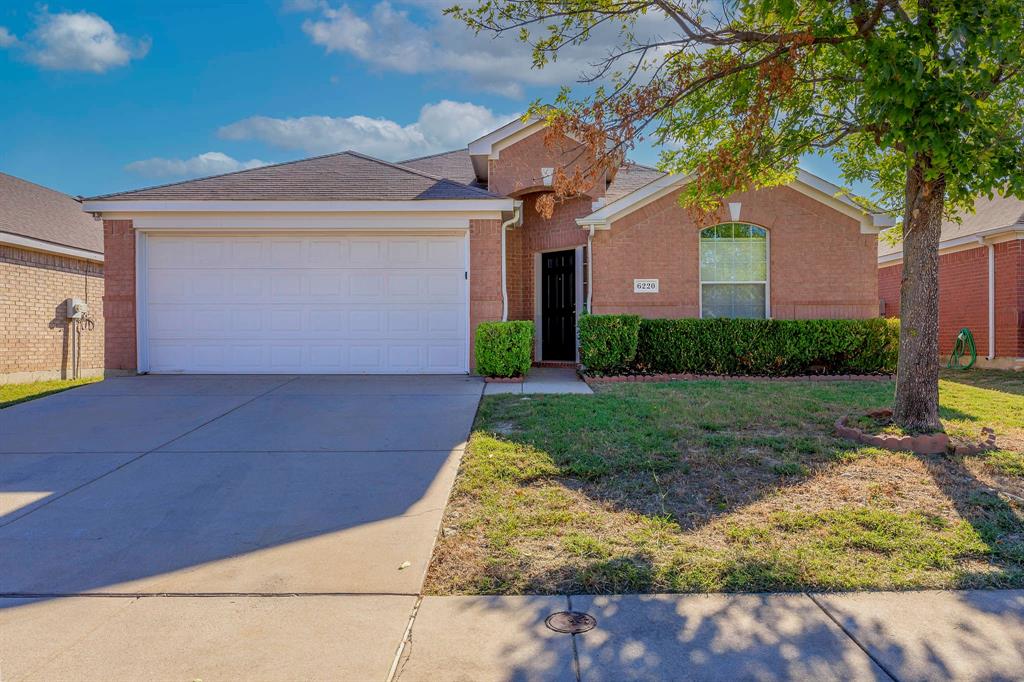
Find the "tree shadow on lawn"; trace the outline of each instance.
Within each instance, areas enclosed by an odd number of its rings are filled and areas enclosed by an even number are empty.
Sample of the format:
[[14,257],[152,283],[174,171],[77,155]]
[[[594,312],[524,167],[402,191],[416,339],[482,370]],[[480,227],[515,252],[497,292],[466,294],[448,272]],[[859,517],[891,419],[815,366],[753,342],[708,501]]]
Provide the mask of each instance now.
[[1003,370],[972,368],[967,370],[944,369],[940,373],[940,380],[972,387],[991,390],[1017,396],[1024,396],[1024,373],[1011,370]]
[[975,587],[979,578],[986,582],[993,581],[993,586],[1019,586],[1024,583],[1024,501],[1019,490],[1009,491],[1000,486],[989,485],[979,479],[966,465],[964,458],[952,455],[936,455],[920,457],[938,487],[955,508],[960,517],[968,522],[980,538],[990,549],[990,554],[976,557],[977,561],[989,564],[961,577],[961,587]]
[[[487,401],[480,408],[476,438],[496,439],[484,467],[508,467],[497,479],[516,483],[505,500],[493,489],[495,524],[509,528],[487,528],[490,557],[475,591],[616,592],[808,589],[859,589],[881,579],[888,588],[1017,584],[1024,584],[1024,518],[1008,504],[994,511],[986,484],[971,476],[954,486],[947,483],[964,462],[945,458],[920,462],[911,456],[860,448],[834,437],[832,425],[837,417],[888,403],[892,383],[786,383],[710,381],[616,387],[588,397],[563,396]],[[474,471],[473,454],[455,494],[473,487],[472,475],[485,482],[495,471]],[[635,565],[629,548],[667,545]],[[919,575],[930,570],[945,571],[938,584]],[[560,551],[567,556],[537,561],[536,554]],[[859,563],[880,571],[876,577],[860,573]],[[832,558],[844,561],[838,573],[826,563]],[[517,575],[522,569],[531,574],[525,582]],[[544,563],[560,566],[545,573]]]

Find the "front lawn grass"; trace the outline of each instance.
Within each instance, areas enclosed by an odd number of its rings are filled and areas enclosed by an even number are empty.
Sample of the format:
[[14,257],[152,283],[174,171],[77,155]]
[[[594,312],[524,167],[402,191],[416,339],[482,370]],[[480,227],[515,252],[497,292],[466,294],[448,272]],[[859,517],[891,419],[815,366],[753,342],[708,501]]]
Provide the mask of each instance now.
[[17,384],[0,384],[0,409],[31,400],[61,392],[79,386],[100,381],[103,377],[94,377],[74,380],[56,380]]
[[978,437],[982,425],[995,427],[1001,450],[972,457],[922,457],[859,446],[834,437],[833,424],[837,418],[890,404],[892,382],[780,382],[711,380],[653,384],[614,384],[601,387],[595,396],[492,396],[484,399],[444,519],[425,587],[432,594],[484,594],[838,590],[992,587],[1024,587],[1024,378],[1009,372],[944,372],[940,390],[943,420],[948,430]]

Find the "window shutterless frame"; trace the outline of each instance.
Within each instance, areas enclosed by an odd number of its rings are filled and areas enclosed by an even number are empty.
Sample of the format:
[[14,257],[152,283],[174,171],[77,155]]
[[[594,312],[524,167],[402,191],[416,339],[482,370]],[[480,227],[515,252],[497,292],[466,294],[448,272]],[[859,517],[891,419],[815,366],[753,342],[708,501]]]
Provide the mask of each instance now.
[[[771,290],[770,286],[771,276],[771,231],[766,227],[752,223],[729,221],[701,229],[698,234],[698,264],[699,268],[698,289],[699,315],[704,319],[704,297],[703,290],[705,284],[712,285],[718,284],[729,285],[733,284],[738,285],[748,284],[755,285],[763,285],[765,293],[764,314],[764,319],[771,319]],[[733,224],[756,228],[765,231],[765,280],[704,280],[704,269],[702,247],[703,236],[705,232],[728,224]]]

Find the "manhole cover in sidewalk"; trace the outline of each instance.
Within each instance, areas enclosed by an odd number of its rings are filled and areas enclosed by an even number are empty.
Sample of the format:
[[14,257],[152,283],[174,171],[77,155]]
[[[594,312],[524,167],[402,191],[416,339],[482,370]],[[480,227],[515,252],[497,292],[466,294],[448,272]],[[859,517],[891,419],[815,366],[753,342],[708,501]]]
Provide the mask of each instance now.
[[557,632],[571,634],[579,634],[593,629],[596,625],[596,619],[591,615],[587,613],[571,611],[564,611],[554,613],[548,616],[545,621],[546,626],[550,629]]

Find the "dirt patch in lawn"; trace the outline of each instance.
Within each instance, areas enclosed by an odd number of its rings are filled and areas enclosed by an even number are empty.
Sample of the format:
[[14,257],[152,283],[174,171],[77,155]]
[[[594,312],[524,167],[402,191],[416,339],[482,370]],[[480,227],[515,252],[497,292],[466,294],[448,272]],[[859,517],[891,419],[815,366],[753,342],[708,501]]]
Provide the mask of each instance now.
[[[489,397],[484,401],[448,507],[425,587],[433,594],[896,589],[1024,585],[1024,454],[1005,448],[973,457],[924,457],[854,446],[831,435],[836,416],[885,405],[892,395],[892,384],[723,382],[603,386],[595,396]],[[966,429],[983,422],[995,426],[1001,443],[1019,443],[1024,429],[1024,398],[985,375],[985,386],[970,385],[963,376],[942,383],[943,417]]]

